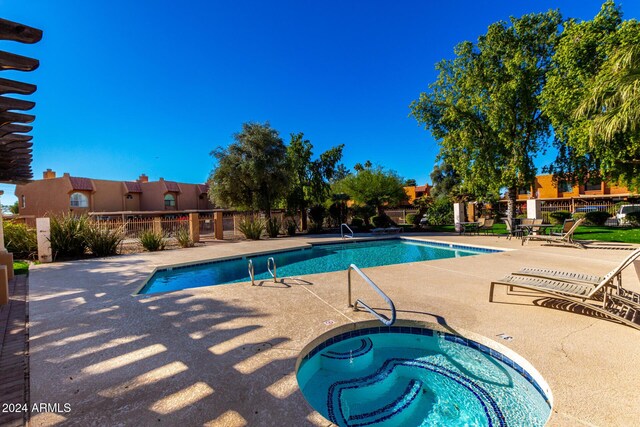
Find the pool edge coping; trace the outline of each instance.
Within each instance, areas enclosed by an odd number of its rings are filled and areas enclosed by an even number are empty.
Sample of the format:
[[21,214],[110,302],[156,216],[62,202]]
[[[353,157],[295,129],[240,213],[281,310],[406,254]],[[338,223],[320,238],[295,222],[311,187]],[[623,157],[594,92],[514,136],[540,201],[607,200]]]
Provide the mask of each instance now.
[[[500,248],[482,245],[464,244],[445,242],[437,240],[425,239],[420,239],[415,237],[395,236],[384,236],[380,237],[365,236],[352,239],[346,239],[334,240],[326,242],[312,242],[306,241],[298,245],[287,248],[250,252],[238,255],[233,255],[204,259],[206,260],[189,261],[180,263],[159,265],[155,266],[140,285],[130,295],[136,297],[149,294],[140,293],[158,271],[168,270],[210,264],[233,260],[244,259],[251,257],[301,250],[313,248],[313,246],[322,246],[336,244],[355,244],[359,242],[381,241],[392,240],[403,240],[421,243],[432,244],[440,246],[447,246],[451,249],[455,249],[464,250],[464,248],[493,250],[496,253],[506,252],[516,250],[509,248]],[[155,292],[152,294],[161,294],[167,292]]]
[[[541,374],[529,361],[512,349],[492,339],[480,334],[460,328],[455,328],[437,323],[419,320],[399,319],[390,327],[414,327],[432,330],[442,335],[445,340],[444,334],[452,335],[471,340],[492,350],[508,358],[519,365],[537,384],[550,408],[549,416],[545,422],[545,426],[549,421],[554,411],[554,396],[548,383]],[[297,382],[297,373],[305,357],[313,350],[321,344],[332,338],[348,332],[377,327],[388,328],[376,320],[365,320],[339,326],[323,333],[313,339],[302,348],[297,357],[294,371],[296,375],[296,385],[300,388]],[[512,368],[527,380],[525,376],[512,366]],[[499,359],[490,354],[493,358]],[[501,360],[504,364],[509,364]]]

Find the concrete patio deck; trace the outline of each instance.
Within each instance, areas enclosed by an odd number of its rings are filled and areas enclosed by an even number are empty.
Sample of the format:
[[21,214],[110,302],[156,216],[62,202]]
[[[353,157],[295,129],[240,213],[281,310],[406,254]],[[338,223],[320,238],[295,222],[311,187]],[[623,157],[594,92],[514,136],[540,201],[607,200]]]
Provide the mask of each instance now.
[[[60,404],[57,411],[30,414],[32,425],[129,425],[318,426],[331,424],[308,405],[297,386],[294,369],[300,350],[321,333],[356,320],[370,320],[371,314],[348,310],[345,271],[304,276],[309,285],[287,282],[290,286],[269,282],[253,287],[246,283],[189,289],[171,293],[131,296],[156,266],[295,247],[328,238],[297,237],[253,242],[220,242],[205,247],[33,266],[30,275],[30,353],[31,403]],[[399,318],[441,323],[454,330],[462,329],[483,335],[512,349],[535,366],[551,387],[555,403],[548,426],[632,426],[640,420],[640,331],[603,318],[579,313],[579,309],[539,295],[507,296],[503,286],[497,289],[495,303],[488,303],[489,282],[528,265],[581,271],[601,275],[610,270],[629,253],[625,250],[548,247],[535,242],[522,247],[519,240],[492,236],[426,235],[417,238],[513,249],[500,253],[364,269],[366,273],[395,301]],[[382,308],[372,291],[356,281],[353,293]],[[640,291],[640,284],[632,268],[623,274],[623,283],[632,290]],[[503,333],[513,336],[513,341],[503,341],[497,335]]]

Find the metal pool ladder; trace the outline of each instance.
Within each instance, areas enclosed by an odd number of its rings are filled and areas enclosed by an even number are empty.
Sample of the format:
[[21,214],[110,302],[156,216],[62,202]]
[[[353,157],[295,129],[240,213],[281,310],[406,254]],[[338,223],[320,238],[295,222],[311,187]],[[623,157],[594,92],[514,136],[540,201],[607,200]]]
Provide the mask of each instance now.
[[[271,276],[273,277],[274,283],[277,282],[276,263],[274,257],[269,257],[267,261],[267,269]],[[252,286],[256,285],[255,284],[255,277],[253,261],[250,258],[248,261],[248,271]],[[272,268],[270,268],[273,267],[273,271]]]
[[[362,305],[363,307],[387,326],[392,326],[396,319],[396,310],[393,302],[375,283],[358,268],[355,264],[351,264],[348,269],[348,299],[349,307],[353,307],[356,311],[358,308],[358,304]],[[391,318],[389,318],[384,315],[379,313],[358,298],[353,305],[351,302],[351,271],[353,270],[359,274],[369,286],[370,286],[386,301],[390,308],[391,312]]]
[[[271,276],[273,277],[274,283],[277,282],[276,267],[276,263],[274,258],[273,257],[269,257],[267,261],[267,269]],[[273,266],[273,270],[271,270],[271,265]]]
[[[340,228],[341,234],[342,239],[349,238],[353,238],[353,231],[346,223],[342,223]],[[348,229],[350,233],[351,234],[345,234],[344,232],[344,228]]]
[[249,276],[251,279],[251,285],[253,286],[255,285],[254,280],[255,275],[254,272],[254,268],[253,263],[251,259],[249,259],[248,262],[248,270]]

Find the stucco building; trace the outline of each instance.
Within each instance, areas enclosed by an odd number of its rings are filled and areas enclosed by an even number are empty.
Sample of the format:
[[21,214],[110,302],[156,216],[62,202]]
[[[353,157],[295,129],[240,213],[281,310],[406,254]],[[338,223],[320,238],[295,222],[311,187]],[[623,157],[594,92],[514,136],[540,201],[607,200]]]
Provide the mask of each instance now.
[[518,200],[524,200],[533,198],[545,200],[549,200],[579,198],[614,199],[622,200],[635,195],[628,188],[599,180],[584,184],[576,185],[561,181],[557,183],[553,181],[553,175],[537,175],[531,187],[520,189],[518,196]]
[[161,178],[157,181],[150,181],[144,173],[135,181],[113,181],[70,176],[67,172],[59,178],[50,168],[43,173],[43,179],[16,186],[15,194],[18,199],[19,215],[27,217],[38,217],[72,212],[80,214],[85,213],[103,214],[116,213],[122,215],[128,212],[133,214],[156,213],[160,212],[169,214],[184,211],[200,211],[214,209],[207,196],[208,186],[204,184],[191,184],[168,181]]

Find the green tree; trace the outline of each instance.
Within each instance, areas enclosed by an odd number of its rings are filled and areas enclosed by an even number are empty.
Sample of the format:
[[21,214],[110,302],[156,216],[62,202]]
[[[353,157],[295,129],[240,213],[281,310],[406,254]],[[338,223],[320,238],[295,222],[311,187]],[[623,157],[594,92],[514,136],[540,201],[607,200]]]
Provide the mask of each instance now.
[[11,205],[9,207],[9,212],[13,214],[19,214],[19,205],[18,201],[16,201]]
[[[589,114],[576,114],[581,105],[592,96],[591,92],[598,75],[619,43],[619,29],[623,23],[620,8],[615,5],[613,1],[606,1],[593,20],[581,22],[570,20],[565,23],[565,27],[557,46],[547,78],[547,82],[540,96],[543,112],[549,117],[554,130],[554,144],[558,152],[557,159],[545,171],[553,173],[557,179],[574,183],[583,183],[600,175],[601,168],[608,169],[603,163],[612,164],[610,153],[606,154],[607,149],[598,140],[599,150],[593,144],[590,136],[592,125]],[[626,151],[616,144],[610,144],[620,155]]]
[[460,176],[449,163],[442,161],[441,163],[435,164],[430,176],[433,185],[430,192],[431,197],[436,198],[454,198],[459,193],[459,189],[461,182]]
[[560,155],[549,169],[559,179],[579,184],[600,176],[633,189],[640,191],[640,23],[635,20],[623,21],[621,9],[611,0],[603,4],[601,11],[590,21],[568,23],[553,60],[554,67],[550,73],[548,84],[542,94],[546,111],[553,123]]
[[417,183],[415,179],[406,179],[404,185],[407,187],[413,187],[417,186]]
[[440,158],[445,160],[460,174],[462,190],[473,195],[499,193],[500,188],[508,188],[508,218],[512,221],[518,188],[531,184],[537,172],[533,161],[537,153],[543,150],[550,134],[548,118],[542,114],[538,97],[543,87],[557,39],[561,16],[556,10],[544,13],[524,15],[520,18],[510,18],[510,25],[502,21],[490,25],[486,34],[479,37],[477,43],[464,42],[455,47],[455,59],[442,61],[436,65],[439,75],[437,81],[431,84],[429,92],[421,94],[419,99],[411,104],[412,115],[430,131],[440,144]]
[[211,153],[218,163],[209,177],[209,197],[215,206],[232,207],[244,210],[262,210],[269,218],[272,206],[285,196],[289,181],[289,175],[287,171],[286,148],[277,130],[272,128],[268,122],[263,124],[255,123],[243,123],[242,131],[234,135],[234,141],[226,148],[218,147]]
[[291,134],[291,140],[287,150],[288,169],[291,174],[290,185],[286,199],[289,210],[297,210],[301,211],[302,230],[307,230],[307,208],[313,204],[322,204],[328,196],[330,187],[330,182],[334,177],[338,163],[342,156],[343,145],[336,146],[322,153],[318,159],[312,160],[312,151],[313,147],[309,140],[305,139],[303,133]]
[[348,176],[334,185],[332,189],[334,193],[340,194],[341,193],[346,194],[357,204],[370,206],[375,208],[379,215],[384,215],[384,206],[394,206],[409,199],[404,189],[404,180],[393,171],[386,171],[380,167],[370,167],[364,168],[355,174]]

